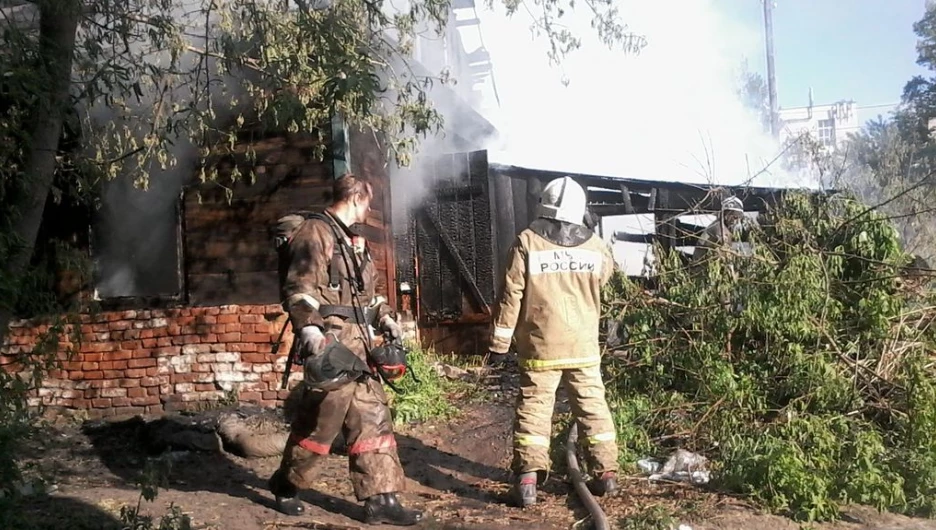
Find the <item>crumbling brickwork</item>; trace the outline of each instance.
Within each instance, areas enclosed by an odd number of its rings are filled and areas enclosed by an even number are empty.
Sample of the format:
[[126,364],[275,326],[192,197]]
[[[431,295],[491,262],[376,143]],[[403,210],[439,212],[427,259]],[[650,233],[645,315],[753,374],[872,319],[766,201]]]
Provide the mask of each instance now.
[[[80,347],[69,360],[61,353],[61,369],[51,371],[31,405],[43,404],[62,409],[84,409],[92,417],[158,413],[166,411],[196,409],[215,402],[236,397],[239,401],[271,406],[281,404],[288,391],[279,390],[292,335],[288,330],[277,356],[270,353],[286,317],[279,305],[229,306],[110,312],[82,316]],[[17,357],[31,352],[37,338],[49,327],[40,323],[21,321],[13,324],[6,345],[0,349],[0,367],[9,370],[17,368]],[[290,381],[301,380],[301,370],[293,370]],[[63,343],[63,350],[71,344]]]

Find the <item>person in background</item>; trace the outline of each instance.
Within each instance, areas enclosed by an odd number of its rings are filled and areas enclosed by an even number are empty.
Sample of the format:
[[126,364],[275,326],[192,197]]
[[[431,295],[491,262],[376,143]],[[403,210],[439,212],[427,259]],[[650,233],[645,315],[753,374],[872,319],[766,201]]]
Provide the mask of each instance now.
[[704,230],[697,243],[691,261],[693,265],[699,264],[709,257],[713,251],[730,247],[733,242],[733,230],[743,221],[744,213],[742,201],[736,197],[730,196],[722,201],[721,209],[716,219]]
[[584,189],[569,176],[547,183],[541,195],[539,216],[517,238],[510,251],[495,316],[490,349],[494,358],[503,356],[516,338],[521,381],[516,407],[512,470],[516,476],[513,498],[522,508],[536,503],[538,481],[549,468],[549,451],[556,392],[560,383],[564,383],[579,427],[588,444],[589,467],[594,475],[588,485],[597,496],[617,492],[617,451],[615,426],[607,403],[600,369],[599,322],[601,311],[600,292],[616,268],[609,246],[585,226],[586,196]]

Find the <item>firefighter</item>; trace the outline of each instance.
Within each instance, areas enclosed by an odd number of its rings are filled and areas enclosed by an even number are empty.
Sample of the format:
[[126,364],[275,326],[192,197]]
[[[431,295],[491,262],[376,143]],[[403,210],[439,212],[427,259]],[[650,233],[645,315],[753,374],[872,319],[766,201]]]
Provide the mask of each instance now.
[[617,490],[617,449],[615,428],[607,402],[600,370],[599,329],[601,289],[613,273],[615,265],[609,246],[585,226],[586,200],[585,190],[569,176],[550,181],[541,194],[539,217],[520,233],[510,251],[491,338],[491,352],[495,359],[506,353],[515,337],[521,375],[514,430],[514,446],[512,468],[516,478],[512,493],[521,508],[536,503],[537,483],[549,468],[549,451],[555,396],[559,383],[564,383],[580,429],[588,443],[588,464],[594,475],[588,484],[596,495],[612,494]]
[[743,204],[741,200],[734,196],[730,196],[723,200],[717,219],[706,228],[697,243],[692,258],[692,264],[701,264],[710,254],[714,250],[728,248],[732,243],[734,229],[742,222],[744,215]]
[[362,237],[350,228],[366,220],[373,194],[372,186],[362,178],[348,174],[336,180],[332,205],[322,213],[312,215],[296,229],[289,242],[283,287],[284,304],[295,332],[294,340],[304,367],[303,395],[279,468],[270,479],[269,486],[276,499],[277,509],[286,515],[301,515],[305,508],[297,496],[298,490],[311,488],[316,478],[316,469],[339,433],[343,433],[347,444],[350,477],[355,496],[364,503],[366,523],[370,524],[389,523],[403,526],[414,525],[422,519],[422,512],[403,508],[396,494],[404,489],[405,478],[398,456],[387,399],[381,382],[371,375],[367,353],[372,336],[371,325],[399,341],[403,333],[389,304],[375,294],[376,270]]

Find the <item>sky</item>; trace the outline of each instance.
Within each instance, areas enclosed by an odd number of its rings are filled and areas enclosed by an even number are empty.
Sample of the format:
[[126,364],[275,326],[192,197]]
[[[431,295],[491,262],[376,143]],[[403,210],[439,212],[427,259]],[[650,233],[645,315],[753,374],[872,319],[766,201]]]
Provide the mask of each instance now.
[[[583,37],[583,46],[564,61],[561,69],[548,64],[544,39],[531,37],[528,16],[505,17],[502,8],[491,11],[478,7],[484,44],[491,54],[500,101],[499,108],[489,96],[486,115],[503,134],[502,144],[488,147],[495,161],[525,166],[651,179],[779,186],[813,186],[807,177],[786,174],[769,165],[779,151],[775,141],[758,131],[757,122],[736,98],[738,67],[746,59],[752,69],[765,73],[762,3],[758,0],[618,0],[621,15],[633,31],[646,35],[649,45],[636,57],[605,49],[594,37],[584,9],[566,17],[571,30]],[[896,103],[907,80],[922,69],[915,64],[916,54],[912,25],[924,12],[924,0],[775,0],[774,29],[778,97],[781,107],[804,106],[811,86],[816,105],[851,98],[860,106]],[[862,109],[859,119],[864,122],[889,108]],[[468,37],[465,44],[469,51],[476,45]]]
[[[854,99],[859,106],[893,103],[898,101],[904,85],[912,76],[924,71],[916,63],[916,38],[911,27],[924,14],[924,0],[775,0],[773,15],[776,77],[779,103],[783,107],[805,106],[808,102],[808,89],[812,87],[816,103],[825,103],[842,99]],[[722,0],[719,6],[741,23],[752,26],[763,25],[763,4],[757,0]],[[761,53],[751,64],[762,72],[766,72],[765,54]]]

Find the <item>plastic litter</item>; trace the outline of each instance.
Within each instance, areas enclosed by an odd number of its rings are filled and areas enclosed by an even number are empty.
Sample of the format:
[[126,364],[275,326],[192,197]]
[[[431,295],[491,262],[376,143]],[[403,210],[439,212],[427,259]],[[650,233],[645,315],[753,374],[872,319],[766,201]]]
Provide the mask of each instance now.
[[696,484],[704,484],[710,482],[710,473],[708,469],[708,459],[701,455],[682,449],[677,449],[661,467],[658,461],[651,459],[642,459],[637,462],[638,467],[647,475],[649,480],[663,480],[685,482]]

